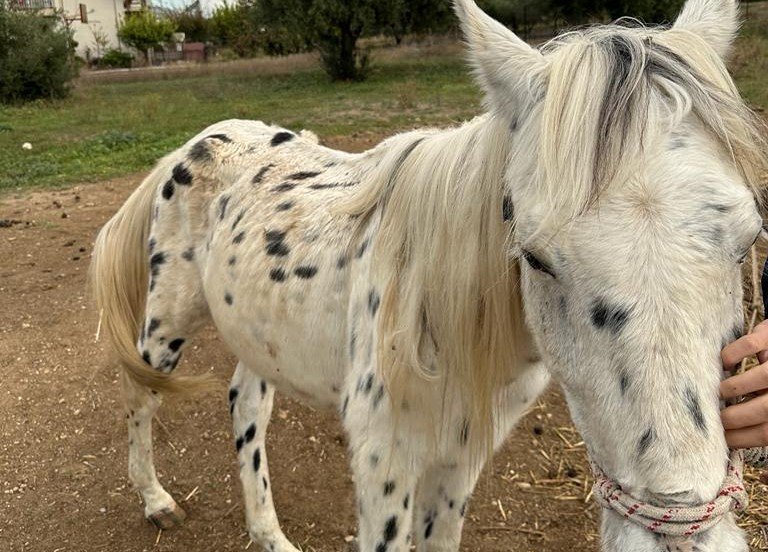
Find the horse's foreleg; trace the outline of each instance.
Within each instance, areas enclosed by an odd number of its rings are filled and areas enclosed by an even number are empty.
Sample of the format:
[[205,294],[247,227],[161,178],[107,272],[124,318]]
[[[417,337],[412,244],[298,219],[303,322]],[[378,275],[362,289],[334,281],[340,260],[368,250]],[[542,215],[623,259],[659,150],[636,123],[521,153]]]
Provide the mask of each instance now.
[[162,486],[158,480],[153,462],[152,420],[161,402],[160,396],[136,385],[127,376],[123,375],[122,384],[125,403],[129,443],[129,478],[141,496],[144,502],[145,517],[161,529],[168,529],[183,523],[186,515],[183,509],[179,507],[169,493]]
[[280,527],[273,503],[265,445],[266,433],[273,405],[274,387],[253,373],[240,362],[232,379],[229,394],[229,399],[233,422],[233,427],[243,489],[246,514],[246,521],[250,538],[269,552],[299,552],[285,537]]
[[344,421],[349,437],[359,510],[359,552],[404,552],[410,549],[413,507],[416,484],[420,476],[423,456],[422,444],[403,427],[397,428],[383,385],[371,371],[360,378],[354,389],[350,391],[344,411]]
[[[419,482],[414,517],[414,532],[418,552],[455,552],[459,550],[462,530],[468,503],[486,460],[485,450],[479,450],[473,454],[467,448],[465,439],[454,439],[444,458],[429,467]],[[523,371],[518,379],[502,391],[494,427],[494,447],[500,446],[517,422],[546,387],[549,381],[549,374],[541,364],[533,364]],[[462,430],[457,426],[451,436]]]
[[427,470],[419,485],[414,515],[415,521],[415,537],[418,552],[451,552],[458,551],[468,501],[481,470],[470,467],[468,462],[453,463],[436,465]]

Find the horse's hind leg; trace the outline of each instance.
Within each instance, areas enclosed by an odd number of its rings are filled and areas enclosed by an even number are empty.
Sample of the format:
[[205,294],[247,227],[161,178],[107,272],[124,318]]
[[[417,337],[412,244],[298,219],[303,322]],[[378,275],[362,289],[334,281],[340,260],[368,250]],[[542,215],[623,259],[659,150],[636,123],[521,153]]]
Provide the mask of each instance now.
[[247,525],[250,538],[269,552],[298,552],[283,534],[273,504],[265,444],[266,434],[273,406],[274,387],[254,374],[243,364],[239,363],[232,380],[229,393],[230,408],[233,420],[233,427],[243,489]]
[[[139,353],[148,365],[159,371],[170,373],[175,369],[187,340],[207,319],[207,307],[202,292],[198,269],[183,239],[176,230],[170,231],[166,226],[173,218],[167,208],[159,209],[164,218],[154,222],[149,245],[149,263],[151,270],[144,322],[137,345]],[[161,402],[161,396],[123,376],[123,389],[128,417],[129,445],[129,477],[145,502],[145,516],[159,528],[168,529],[184,522],[185,513],[159,483],[154,469],[152,439],[152,420]]]
[[131,379],[123,374],[122,383],[128,428],[129,446],[129,478],[142,497],[145,505],[145,517],[161,529],[168,529],[181,524],[186,516],[184,511],[165,490],[158,480],[153,461],[152,430],[152,420],[161,402],[160,396],[135,384]]

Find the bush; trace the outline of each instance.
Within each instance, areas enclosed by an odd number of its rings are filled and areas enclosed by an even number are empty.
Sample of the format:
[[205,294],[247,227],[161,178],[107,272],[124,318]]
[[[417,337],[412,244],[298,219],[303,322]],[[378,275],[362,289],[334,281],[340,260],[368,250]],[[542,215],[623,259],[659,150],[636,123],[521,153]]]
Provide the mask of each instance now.
[[134,57],[132,54],[115,49],[110,49],[98,60],[97,65],[101,68],[130,68],[132,64]]
[[128,16],[122,26],[118,31],[118,35],[125,43],[143,53],[147,59],[149,49],[158,47],[163,43],[170,40],[175,30],[175,26],[173,22],[165,18],[161,18],[157,16],[152,12],[148,10],[142,11]]
[[70,81],[77,76],[77,68],[73,55],[74,43],[71,33],[56,19],[8,9],[0,1],[0,102],[12,102],[45,98],[59,98],[68,95]]
[[185,42],[207,42],[211,39],[210,20],[205,17],[201,11],[199,2],[180,9],[166,11],[167,16],[174,24],[176,28],[175,32],[185,33]]
[[231,4],[226,3],[216,8],[211,17],[209,26],[211,39],[218,45],[227,47],[234,51],[239,57],[247,57],[255,55],[259,49],[254,27],[248,13],[248,7],[242,4]]

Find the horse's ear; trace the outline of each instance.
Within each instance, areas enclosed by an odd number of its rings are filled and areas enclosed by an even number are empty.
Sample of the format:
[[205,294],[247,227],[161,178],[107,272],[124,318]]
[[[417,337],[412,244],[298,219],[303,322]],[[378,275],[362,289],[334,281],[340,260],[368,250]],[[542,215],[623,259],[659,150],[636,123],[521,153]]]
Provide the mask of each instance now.
[[469,58],[474,68],[477,79],[487,96],[487,100],[491,109],[501,112],[516,121],[531,106],[532,102],[542,91],[545,81],[546,62],[542,54],[523,41],[507,28],[484,13],[473,0],[455,0],[454,4],[465,37],[469,47]]
[[738,8],[738,2],[734,0],[688,0],[674,25],[674,29],[683,29],[696,33],[708,43],[723,58],[727,56],[738,32],[740,26]]

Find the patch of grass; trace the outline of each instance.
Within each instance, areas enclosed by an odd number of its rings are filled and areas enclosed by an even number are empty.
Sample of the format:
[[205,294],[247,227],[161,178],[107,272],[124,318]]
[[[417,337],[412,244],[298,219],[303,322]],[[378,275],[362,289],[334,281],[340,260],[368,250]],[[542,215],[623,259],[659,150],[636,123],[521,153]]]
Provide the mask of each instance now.
[[[61,186],[77,182],[98,181],[148,169],[162,156],[174,150],[210,124],[229,118],[258,119],[296,130],[306,128],[323,137],[350,135],[357,132],[387,134],[420,126],[447,125],[479,114],[481,96],[455,47],[441,47],[438,51],[384,53],[378,57],[369,80],[359,83],[333,83],[310,61],[298,58],[294,67],[287,62],[256,62],[227,72],[216,66],[203,66],[203,70],[168,74],[158,71],[141,76],[136,80],[124,79],[125,74],[114,74],[115,78],[83,78],[71,99],[56,102],[38,102],[18,107],[0,108],[0,190],[36,186]],[[737,46],[732,67],[743,94],[752,105],[768,108],[768,38],[760,18],[751,17]],[[31,142],[33,150],[22,150],[24,142]]]
[[[375,68],[369,80],[361,83],[331,83],[320,70],[311,68],[287,74],[227,74],[179,76],[173,79],[132,82],[83,82],[71,99],[53,103],[39,102],[20,107],[4,108],[0,115],[0,189],[64,185],[76,182],[97,181],[149,168],[162,156],[177,148],[208,125],[229,118],[259,119],[297,130],[307,128],[323,136],[348,135],[358,131],[388,133],[420,126],[444,124],[468,118],[479,112],[480,95],[459,57],[439,55],[425,58],[382,60]],[[25,141],[33,145],[33,150],[22,150]]]

